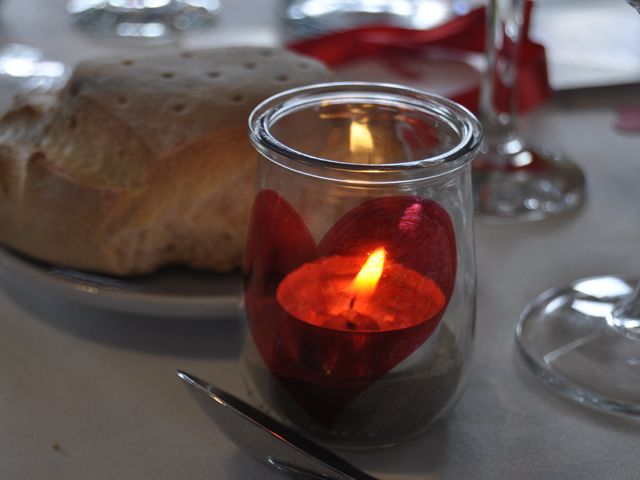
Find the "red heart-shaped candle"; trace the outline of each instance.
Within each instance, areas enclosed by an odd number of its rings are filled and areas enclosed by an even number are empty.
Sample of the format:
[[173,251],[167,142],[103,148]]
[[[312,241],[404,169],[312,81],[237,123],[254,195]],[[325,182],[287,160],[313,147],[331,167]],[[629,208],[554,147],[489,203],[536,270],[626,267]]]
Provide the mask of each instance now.
[[456,269],[456,250],[454,229],[448,213],[435,202],[415,196],[390,196],[366,201],[343,216],[330,230],[317,247],[304,223],[294,209],[277,193],[264,189],[257,197],[254,205],[245,262],[245,300],[249,325],[254,342],[267,367],[302,408],[322,424],[330,425],[352,399],[421,346],[437,327],[453,291]]

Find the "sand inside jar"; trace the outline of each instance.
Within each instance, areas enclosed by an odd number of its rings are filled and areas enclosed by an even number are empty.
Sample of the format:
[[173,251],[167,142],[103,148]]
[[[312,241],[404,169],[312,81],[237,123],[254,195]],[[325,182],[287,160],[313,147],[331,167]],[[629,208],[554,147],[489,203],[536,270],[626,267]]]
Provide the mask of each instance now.
[[282,382],[267,369],[251,341],[246,341],[242,351],[243,368],[250,396],[255,403],[269,414],[292,426],[317,441],[339,447],[362,448],[391,445],[421,433],[446,412],[454,401],[462,375],[463,358],[455,337],[448,327],[443,324],[422,347],[394,369],[370,385],[349,403],[330,426],[321,424],[301,408],[283,387]]

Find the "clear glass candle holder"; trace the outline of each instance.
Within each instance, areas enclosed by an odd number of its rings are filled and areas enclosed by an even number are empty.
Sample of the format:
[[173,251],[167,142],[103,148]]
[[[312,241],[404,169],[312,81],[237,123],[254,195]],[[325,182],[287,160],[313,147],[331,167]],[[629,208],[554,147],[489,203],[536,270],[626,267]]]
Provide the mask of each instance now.
[[475,272],[470,165],[482,138],[478,122],[466,109],[444,98],[399,86],[368,83],[330,83],[291,90],[272,97],[256,107],[249,120],[251,141],[261,154],[258,189],[250,221],[244,265],[246,336],[241,357],[250,393],[270,413],[321,442],[344,447],[386,446],[421,433],[451,408],[463,386],[472,348],[475,312]]

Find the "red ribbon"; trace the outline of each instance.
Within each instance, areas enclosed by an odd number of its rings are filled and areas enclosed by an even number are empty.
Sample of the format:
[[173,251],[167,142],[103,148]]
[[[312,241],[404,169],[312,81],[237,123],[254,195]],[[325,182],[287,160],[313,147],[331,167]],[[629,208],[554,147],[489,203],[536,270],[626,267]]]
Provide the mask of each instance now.
[[[473,10],[467,15],[457,17],[438,27],[427,30],[416,30],[378,25],[367,26],[333,33],[317,38],[307,39],[290,44],[288,48],[302,54],[317,58],[330,67],[335,67],[353,60],[369,57],[379,58],[394,69],[395,74],[410,80],[412,73],[404,71],[397,59],[401,56],[423,54],[430,48],[448,48],[471,52],[485,52],[485,7]],[[529,110],[547,98],[552,93],[548,82],[546,58],[544,47],[530,40],[528,34],[533,2],[526,0],[522,37],[517,57],[518,79],[516,104],[519,111]],[[479,85],[470,90],[459,93],[452,98],[473,110],[477,110],[479,94]],[[498,90],[497,95],[498,103],[502,105],[501,94]]]

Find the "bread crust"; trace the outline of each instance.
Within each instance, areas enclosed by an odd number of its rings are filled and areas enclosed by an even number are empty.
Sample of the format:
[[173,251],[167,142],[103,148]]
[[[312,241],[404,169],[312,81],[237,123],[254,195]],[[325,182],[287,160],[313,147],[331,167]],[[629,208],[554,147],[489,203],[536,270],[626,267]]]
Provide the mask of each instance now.
[[116,275],[136,275],[148,273],[166,265],[180,264],[226,272],[240,265],[256,172],[257,156],[246,135],[249,112],[262,100],[282,90],[329,79],[329,73],[319,62],[279,49],[240,47],[133,58],[124,57],[88,61],[79,64],[64,89],[41,105],[29,101],[18,105],[0,120],[0,243],[27,255],[53,264]]

